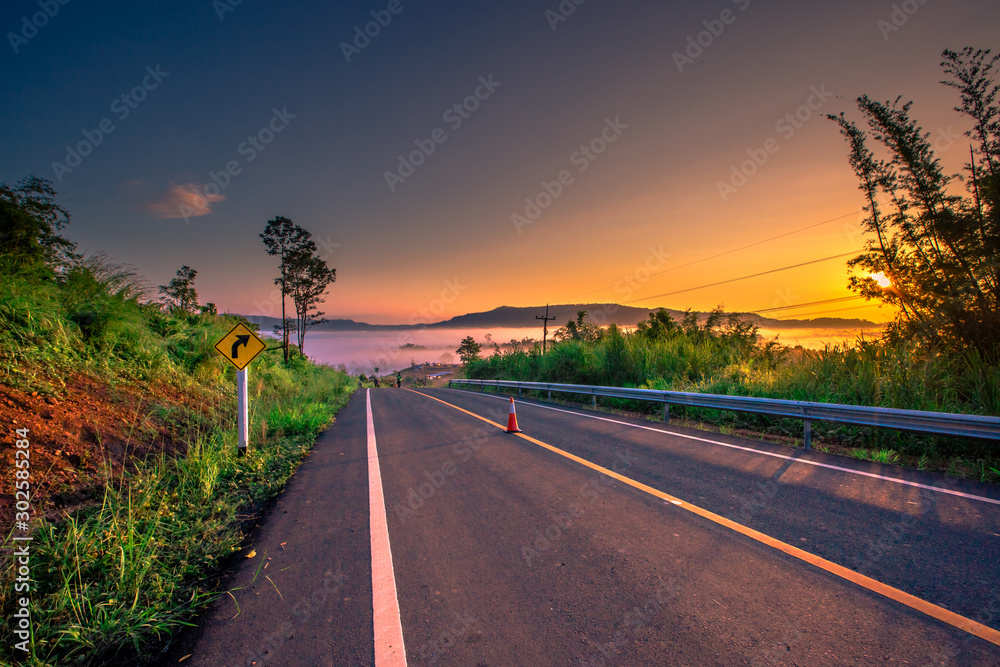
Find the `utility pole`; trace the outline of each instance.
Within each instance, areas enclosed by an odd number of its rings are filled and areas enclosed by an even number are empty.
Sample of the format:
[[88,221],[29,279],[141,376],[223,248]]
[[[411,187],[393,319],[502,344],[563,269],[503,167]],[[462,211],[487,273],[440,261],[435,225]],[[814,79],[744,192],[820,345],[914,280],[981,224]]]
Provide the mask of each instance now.
[[556,319],[554,316],[550,317],[548,316],[549,310],[549,306],[547,303],[546,308],[545,316],[536,316],[535,320],[543,320],[543,356],[546,352],[547,330],[547,325],[548,321],[552,321]]

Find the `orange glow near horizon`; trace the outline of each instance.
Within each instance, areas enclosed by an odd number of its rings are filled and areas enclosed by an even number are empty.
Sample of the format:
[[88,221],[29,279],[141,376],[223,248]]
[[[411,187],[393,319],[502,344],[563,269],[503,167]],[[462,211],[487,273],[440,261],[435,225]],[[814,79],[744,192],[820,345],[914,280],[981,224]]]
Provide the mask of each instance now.
[[[846,257],[740,280],[745,276],[855,250],[845,239],[837,243],[844,230],[834,227],[818,245],[813,239],[758,250],[753,257],[724,257],[698,263],[704,256],[689,252],[675,254],[658,267],[646,251],[631,261],[603,262],[588,271],[575,271],[553,259],[546,269],[551,278],[539,280],[535,274],[509,274],[499,281],[468,265],[461,266],[450,278],[441,278],[437,285],[393,285],[391,279],[367,280],[364,285],[351,286],[347,280],[331,296],[328,303],[336,303],[338,311],[351,313],[350,318],[383,324],[408,323],[416,316],[421,321],[439,321],[467,313],[486,311],[502,306],[517,307],[588,303],[613,303],[645,308],[693,309],[704,312],[721,305],[725,310],[745,312],[769,311],[760,314],[777,319],[828,317],[860,318],[882,323],[891,317],[875,303],[838,300],[857,296],[847,288]],[[371,306],[384,301],[386,292],[407,303],[406,308],[375,312]],[[447,292],[448,283],[465,288],[457,294]],[[357,286],[356,299],[344,298]]]
[[[651,309],[752,312],[776,319],[840,318],[888,322],[894,310],[850,291],[848,262],[870,242],[860,210],[865,203],[837,115],[866,126],[857,99],[913,101],[911,116],[926,134],[945,175],[961,174],[969,159],[969,117],[956,111],[962,94],[942,84],[942,50],[995,44],[1000,18],[997,0],[924,3],[903,29],[882,33],[892,7],[865,3],[732,3],[739,19],[688,64],[676,60],[719,10],[694,3],[593,3],[556,29],[541,12],[513,3],[469,3],[468,12],[415,10],[410,28],[392,28],[351,65],[329,33],[346,35],[367,10],[344,3],[316,3],[314,20],[272,8],[240,10],[240,22],[259,10],[274,23],[276,43],[293,45],[265,56],[244,31],[227,29],[209,39],[187,40],[184,21],[162,26],[182,38],[184,58],[213,63],[213,76],[173,75],[109,140],[69,174],[69,147],[86,146],[108,96],[134,79],[132,43],[52,39],[46,62],[26,58],[4,71],[18,104],[0,107],[15,137],[0,155],[0,182],[13,183],[30,173],[57,177],[57,199],[74,217],[65,234],[81,251],[96,252],[137,268],[152,288],[169,283],[181,265],[196,269],[198,298],[224,312],[281,317],[277,258],[267,255],[259,235],[269,219],[282,214],[307,230],[338,277],[321,306],[324,317],[380,324],[435,322],[505,306],[538,308],[523,324],[533,331],[546,304],[565,306],[553,326],[563,326],[579,304],[618,304]],[[241,150],[252,132],[273,136],[266,149]],[[456,124],[441,114],[460,101],[474,106]],[[197,193],[210,195],[192,214],[177,217]],[[967,196],[965,181],[955,179],[953,192]],[[86,87],[76,75],[103,74]],[[263,126],[280,113],[283,130]],[[150,42],[148,58],[167,57]],[[244,85],[247,76],[260,77],[261,85]],[[889,157],[873,139],[878,160]],[[122,14],[122,26],[140,19]]]

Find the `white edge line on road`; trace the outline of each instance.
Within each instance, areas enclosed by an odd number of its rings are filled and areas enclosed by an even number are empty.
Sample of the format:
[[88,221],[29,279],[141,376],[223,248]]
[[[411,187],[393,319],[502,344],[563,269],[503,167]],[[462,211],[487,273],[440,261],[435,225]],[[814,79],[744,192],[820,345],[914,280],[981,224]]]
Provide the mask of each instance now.
[[[977,501],[1000,505],[1000,500],[985,497],[930,485],[914,482],[893,477],[876,474],[790,456],[703,438],[652,427],[612,419],[523,401],[516,401],[517,403],[622,425],[643,430],[647,430],[711,444],[791,461],[796,463],[815,466],[868,477],[942,493],[949,494]],[[503,397],[482,393],[473,393],[478,395],[509,400],[509,397]]]
[[366,392],[367,418],[367,440],[370,517],[374,640],[375,662],[376,667],[394,667],[407,665],[389,538],[384,496],[380,472],[369,388]]

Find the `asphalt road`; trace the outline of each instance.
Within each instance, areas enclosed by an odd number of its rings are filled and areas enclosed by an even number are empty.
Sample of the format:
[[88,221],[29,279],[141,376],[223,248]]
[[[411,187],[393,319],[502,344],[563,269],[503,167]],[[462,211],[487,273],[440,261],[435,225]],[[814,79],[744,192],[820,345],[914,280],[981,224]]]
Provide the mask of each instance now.
[[[997,488],[818,454],[799,455],[776,445],[529,402],[517,402],[519,425],[535,442],[503,432],[472,414],[506,425],[508,403],[494,396],[459,391],[382,389],[370,392],[400,625],[409,665],[864,665],[888,663],[919,665],[999,665],[1000,646],[958,627],[975,620],[997,639],[1000,620],[1000,504],[857,474],[867,472],[999,501]],[[244,560],[225,585],[232,590],[171,651],[161,664],[214,665],[375,665],[372,577],[372,528],[368,479],[368,395],[359,391],[327,432],[266,518],[253,546],[256,556]],[[878,592],[881,583],[961,616],[948,623]],[[876,581],[867,587],[807,561],[814,555]],[[689,503],[739,524],[721,523],[689,510]],[[621,480],[587,466],[586,462],[615,472]],[[546,448],[540,442],[580,458],[583,463]],[[625,478],[673,499],[630,485]]]

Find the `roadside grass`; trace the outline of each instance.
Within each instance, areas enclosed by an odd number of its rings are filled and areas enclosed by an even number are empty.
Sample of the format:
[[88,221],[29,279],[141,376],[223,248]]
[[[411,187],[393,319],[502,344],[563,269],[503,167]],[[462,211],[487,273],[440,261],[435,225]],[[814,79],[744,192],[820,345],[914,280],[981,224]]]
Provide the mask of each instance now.
[[184,386],[206,385],[220,380],[227,369],[211,346],[240,320],[234,316],[195,314],[165,309],[153,300],[151,288],[132,266],[117,264],[100,254],[88,257],[57,280],[47,277],[42,268],[17,265],[6,258],[0,259],[0,349],[0,380],[10,386],[49,395],[58,389],[58,378],[67,371],[84,372],[112,384],[140,381],[165,381]]
[[[975,352],[949,353],[921,350],[910,344],[863,340],[812,350],[782,346],[773,341],[762,345],[723,333],[678,330],[656,339],[615,328],[607,330],[599,341],[567,340],[553,344],[544,356],[537,350],[509,350],[469,363],[464,370],[467,378],[618,386],[972,414],[1000,416],[1000,365]],[[994,442],[963,438],[950,438],[839,424],[814,425],[814,439],[844,447],[883,452],[877,455],[890,462],[892,452],[903,458],[925,455],[937,461],[955,458],[987,461],[987,467],[1000,468],[1000,447]],[[802,438],[802,421],[758,415],[671,405],[671,416],[718,427],[792,438]],[[656,416],[663,407],[654,403],[601,398],[599,402],[609,408]]]
[[277,436],[285,436],[289,437],[316,432],[320,430],[329,417],[325,408],[322,404],[311,403],[303,406],[296,406],[285,409],[275,408],[270,411],[265,421],[268,431],[273,430]]
[[[235,428],[216,429],[192,442],[185,457],[150,460],[106,487],[100,506],[84,510],[60,523],[42,523],[36,530],[32,547],[32,575],[35,585],[31,595],[34,630],[31,666],[104,664],[113,661],[141,662],[190,621],[192,614],[222,592],[214,589],[206,581],[242,543],[246,522],[283,487],[322,430],[354,392],[354,379],[327,367],[313,367],[294,376],[303,383],[300,391],[285,393],[279,401],[256,408],[251,418],[251,433],[257,432],[264,411],[281,427],[263,442],[252,442],[247,456],[237,457]],[[0,583],[6,592],[12,588],[13,571],[7,568]],[[260,384],[253,406],[266,391]]]
[[858,459],[888,464],[895,464],[900,462],[900,457],[898,452],[890,449],[878,449],[854,448],[848,453],[853,457]]
[[[820,433],[815,422],[812,449],[820,453],[843,456],[891,465],[907,466],[918,470],[940,473],[955,477],[1000,485],[1000,450],[978,459],[948,454],[947,448],[916,449],[918,453],[903,453],[896,449],[847,446],[836,428]],[[802,421],[784,419],[749,427],[742,424],[735,426],[725,421],[727,412],[714,410],[683,410],[683,406],[671,405],[669,424],[714,433],[738,436],[798,448],[802,446]],[[597,411],[615,415],[645,419],[656,422],[662,421],[662,405],[623,400],[599,398]],[[554,393],[550,402],[546,392],[524,390],[522,397],[566,406],[592,409],[591,397]],[[855,434],[849,440],[869,441],[877,431],[864,427],[847,427],[865,431],[863,435]],[[906,437],[913,438],[913,434],[889,433],[900,441],[907,445]],[[487,393],[510,395],[510,390],[487,388]],[[735,419],[733,413],[728,413],[730,421]]]
[[[86,375],[95,387],[131,386],[132,392],[107,392],[111,402],[134,401],[136,387],[175,387],[189,401],[182,405],[152,396],[150,404],[125,405],[131,418],[128,450],[160,451],[141,460],[113,454],[96,430],[91,456],[102,457],[97,473],[64,491],[88,493],[93,502],[58,520],[35,519],[32,523],[30,608],[33,634],[30,657],[18,663],[36,667],[60,665],[143,664],[214,596],[222,594],[210,579],[241,546],[248,523],[280,491],[325,426],[352,395],[358,380],[329,367],[315,365],[296,353],[287,366],[266,351],[249,368],[251,442],[247,457],[236,456],[234,369],[211,348],[241,319],[234,316],[189,313],[166,309],[151,299],[149,285],[131,268],[95,254],[60,275],[0,258],[0,382],[15,388],[57,398],[68,389],[65,377]],[[0,612],[6,620],[13,614],[15,573],[8,534],[0,554]],[[149,445],[158,421],[171,430],[177,455],[168,455]],[[12,626],[0,623],[0,665],[14,660]],[[2,493],[12,489],[13,471],[2,471]],[[36,517],[45,514],[44,499],[33,498]]]

